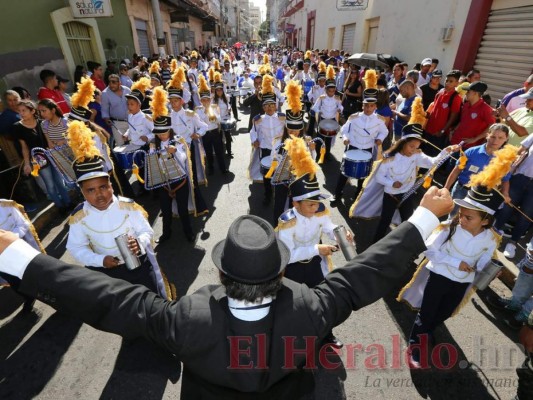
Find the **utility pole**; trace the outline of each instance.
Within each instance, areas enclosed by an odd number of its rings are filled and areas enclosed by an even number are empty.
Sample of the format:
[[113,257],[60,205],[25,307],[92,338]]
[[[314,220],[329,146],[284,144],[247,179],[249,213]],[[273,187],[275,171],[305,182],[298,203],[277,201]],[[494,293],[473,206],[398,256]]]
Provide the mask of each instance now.
[[158,48],[158,52],[160,57],[165,57],[166,55],[165,47],[166,41],[164,34],[161,15],[160,10],[159,0],[151,0],[152,9],[153,13],[157,44]]
[[235,9],[236,18],[237,26],[237,33],[236,38],[237,42],[240,42],[240,10],[238,6],[236,4]]

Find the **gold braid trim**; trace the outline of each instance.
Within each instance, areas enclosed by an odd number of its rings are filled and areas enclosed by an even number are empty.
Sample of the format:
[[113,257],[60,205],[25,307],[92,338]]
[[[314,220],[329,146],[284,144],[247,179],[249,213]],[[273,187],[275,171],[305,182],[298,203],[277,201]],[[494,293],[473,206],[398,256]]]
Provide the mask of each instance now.
[[86,213],[83,208],[82,208],[73,215],[70,216],[68,220],[68,224],[71,225],[75,224],[81,221],[86,215]]
[[414,283],[422,270],[428,262],[429,260],[425,257],[420,263],[417,268],[411,279],[401,290],[398,295],[396,299],[399,303],[400,302],[407,304],[412,311],[419,311],[419,309],[414,307],[407,301],[403,299],[403,296],[406,290],[410,288]]
[[296,217],[293,218],[287,221],[283,221],[279,220],[278,223],[277,227],[275,229],[276,232],[286,229],[291,228],[295,226],[297,221],[296,222]]
[[180,143],[186,148],[187,160],[188,165],[189,169],[189,175],[188,173],[190,187],[192,198],[193,205],[194,211],[193,209],[193,214],[196,218],[197,214],[194,192],[194,176],[192,166],[191,155],[189,146],[187,144],[186,140],[182,137],[180,137],[178,141]]
[[[46,254],[46,252],[41,242],[33,224],[25,211],[24,207],[16,202],[11,200],[9,200],[5,201],[11,203],[10,205],[18,210],[26,221],[29,222],[29,230],[32,235],[38,246],[40,251],[44,254]],[[7,206],[3,204],[5,202],[0,202],[1,206]]]
[[170,283],[166,275],[160,267],[160,270],[162,277],[167,300],[171,301],[176,299],[177,298],[177,294],[176,289],[174,284]]
[[144,218],[148,220],[148,214],[144,208],[138,204],[134,202],[130,203],[121,201],[119,199],[119,208],[123,210],[134,211],[138,211],[142,214]]

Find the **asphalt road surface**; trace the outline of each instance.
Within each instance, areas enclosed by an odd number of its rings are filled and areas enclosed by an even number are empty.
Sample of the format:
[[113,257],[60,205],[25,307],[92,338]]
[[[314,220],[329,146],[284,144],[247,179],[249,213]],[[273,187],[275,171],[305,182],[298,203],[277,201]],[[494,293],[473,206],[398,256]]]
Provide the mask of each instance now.
[[[515,395],[517,382],[515,369],[524,359],[517,345],[517,333],[503,323],[504,315],[487,307],[484,298],[488,292],[509,293],[498,280],[485,293],[475,296],[459,315],[451,319],[435,333],[442,357],[433,356],[442,363],[442,367],[419,371],[410,371],[405,362],[405,343],[415,316],[406,306],[395,301],[396,292],[365,308],[357,311],[333,332],[346,344],[339,356],[328,358],[332,365],[315,370],[317,385],[313,399],[489,399],[496,398],[509,399]],[[115,335],[98,331],[39,302],[32,313],[21,313],[22,300],[10,289],[0,289],[0,399],[176,399],[180,392],[180,362],[142,339],[126,341]],[[272,220],[272,209],[262,205],[262,185],[249,182],[246,173],[250,152],[250,143],[247,131],[248,115],[242,113],[234,139],[235,158],[231,161],[230,174],[222,175],[216,168],[207,188],[201,188],[211,213],[192,221],[197,236],[194,244],[188,243],[182,234],[179,219],[173,220],[173,239],[156,248],[159,262],[181,296],[195,291],[203,285],[217,283],[218,273],[209,255],[215,243],[225,238],[228,226],[237,216],[250,213]],[[333,221],[354,229],[361,252],[372,236],[375,224],[347,219],[353,187],[345,189],[345,205],[332,209]],[[57,219],[49,226],[42,238],[48,254],[73,263],[71,255],[64,249],[69,228],[64,219]],[[326,191],[333,192],[343,149],[338,140],[333,152],[336,159],[325,164],[318,178]],[[162,233],[157,200],[148,193],[136,199],[147,209],[157,237]],[[338,268],[345,262],[339,251],[333,257]]]

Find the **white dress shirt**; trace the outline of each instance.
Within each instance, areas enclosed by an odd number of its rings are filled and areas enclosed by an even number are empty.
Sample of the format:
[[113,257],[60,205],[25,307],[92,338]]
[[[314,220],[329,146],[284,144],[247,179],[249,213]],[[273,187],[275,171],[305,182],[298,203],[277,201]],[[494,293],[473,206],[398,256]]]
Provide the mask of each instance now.
[[492,256],[497,247],[497,242],[494,234],[489,228],[474,236],[459,225],[458,225],[452,237],[444,243],[449,233],[449,228],[438,230],[431,235],[426,242],[427,249],[424,253],[428,260],[426,267],[429,270],[457,282],[472,282],[475,276],[474,272],[459,271],[459,267],[462,261],[479,271],[483,269],[491,259]]
[[340,114],[343,110],[343,106],[339,97],[335,96],[330,97],[326,95],[321,95],[316,101],[312,108],[315,113],[320,113],[321,117],[325,119],[332,119],[336,117],[338,111]]
[[30,223],[26,220],[18,209],[11,205],[12,201],[0,199],[0,229],[12,232],[16,234],[21,238],[24,238],[28,231],[30,227]]
[[279,117],[278,113],[275,113],[271,116],[265,114],[261,115],[254,123],[250,132],[250,137],[252,144],[258,139],[260,148],[268,149],[272,149],[275,139],[283,134],[284,126],[284,121]]
[[[220,115],[219,106],[212,104],[209,106],[211,110],[207,110],[202,106],[196,108],[196,112],[201,120],[208,125],[206,131],[210,131],[219,127],[220,121]],[[211,118],[210,115],[208,115],[211,114]]]
[[341,127],[341,133],[344,140],[350,140],[350,145],[362,149],[372,149],[375,145],[375,140],[379,140],[383,141],[388,135],[388,130],[384,122],[375,113],[368,116],[362,112],[351,115],[345,124]]
[[313,216],[310,218],[301,215],[294,207],[288,212],[293,211],[297,222],[292,227],[281,229],[277,232],[279,238],[288,248],[290,252],[290,258],[289,263],[309,260],[315,256],[319,255],[318,244],[320,243],[323,233],[327,235],[331,240],[335,240],[333,230],[337,226],[331,221],[331,217],[327,214],[323,214],[319,216]]
[[[393,194],[405,193],[414,185],[416,177],[416,172],[418,167],[429,169],[442,153],[433,158],[426,155],[421,151],[409,157],[407,157],[399,153],[395,154],[392,160],[384,160],[376,171],[375,179],[383,186],[386,193]],[[403,184],[398,188],[394,188],[392,183],[397,182],[397,181]]]
[[128,114],[128,129],[125,133],[125,136],[129,138],[131,144],[142,146],[146,143],[141,139],[141,136],[145,136],[148,138],[148,142],[154,139],[154,134],[152,133],[153,127],[153,123],[147,116],[144,112],[140,111],[135,114]]
[[311,90],[309,91],[308,96],[309,101],[314,104],[318,99],[321,95],[325,95],[326,93],[326,87],[320,87],[318,84],[313,86]]
[[171,126],[175,134],[176,134],[186,139],[187,144],[190,144],[192,140],[192,134],[196,133],[202,136],[206,133],[207,129],[207,124],[201,120],[199,116],[195,112],[190,110],[186,110],[182,108],[181,110],[177,112],[173,110],[171,113],[171,119],[172,121]]
[[83,217],[78,220],[72,219],[69,229],[69,233],[66,247],[78,263],[86,266],[103,267],[103,259],[107,256],[122,258],[115,241],[116,237],[126,233],[136,238],[143,254],[150,247],[153,236],[153,230],[141,211],[131,208],[132,202],[122,202],[114,195],[112,202],[106,210],[101,211],[90,205],[86,200],[83,204],[83,209],[77,212],[83,213]]

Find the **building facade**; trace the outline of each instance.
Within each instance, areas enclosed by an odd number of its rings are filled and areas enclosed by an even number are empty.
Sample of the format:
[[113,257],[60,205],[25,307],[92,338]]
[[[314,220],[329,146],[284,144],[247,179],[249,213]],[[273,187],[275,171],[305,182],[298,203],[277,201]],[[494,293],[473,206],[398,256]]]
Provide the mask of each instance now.
[[[86,66],[87,61],[95,61],[105,65],[106,60],[116,60],[131,59],[134,53],[150,56],[163,48],[166,54],[177,54],[187,48],[218,45],[220,34],[220,0],[107,0],[102,2],[112,10],[111,16],[101,17],[94,11],[80,18],[75,7],[89,7],[91,0],[28,0],[19,4],[15,7],[6,7],[2,9],[3,22],[0,26],[0,34],[4,38],[0,52],[0,58],[10,61],[0,63],[0,92],[15,86],[23,86],[35,97],[41,82],[38,76],[41,70],[47,68],[73,81],[73,76],[76,65]],[[156,30],[152,1],[156,2],[160,11],[164,41],[158,40]]]
[[533,6],[530,0],[454,0],[448,1],[428,0],[422,3],[416,0],[403,0],[399,2],[384,0],[359,1],[360,7],[350,7],[351,2],[340,0],[329,2],[317,0],[268,0],[271,32],[276,34],[279,42],[302,49],[340,49],[350,54],[363,52],[391,54],[405,61],[412,67],[426,57],[440,59],[439,67],[445,71],[455,68],[465,71],[475,67],[482,71],[482,78],[489,86],[489,92],[495,100],[514,88],[520,87],[527,76],[532,73],[533,59]]

